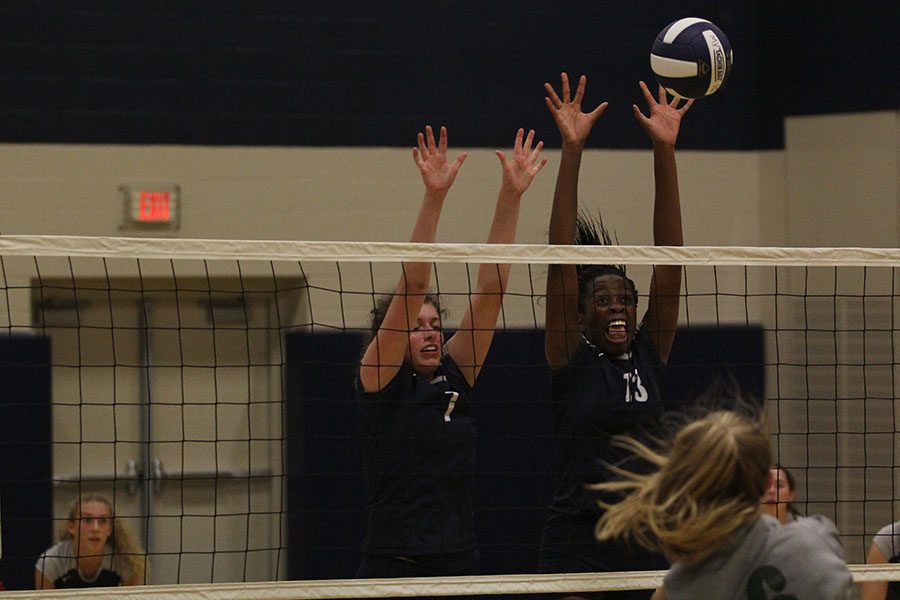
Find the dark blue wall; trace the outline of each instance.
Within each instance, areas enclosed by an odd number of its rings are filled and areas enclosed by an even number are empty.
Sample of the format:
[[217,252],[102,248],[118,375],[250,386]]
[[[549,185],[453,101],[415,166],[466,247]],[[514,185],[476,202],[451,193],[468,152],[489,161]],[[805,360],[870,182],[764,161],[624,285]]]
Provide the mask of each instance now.
[[40,554],[45,551],[53,537],[52,483],[51,479],[52,439],[50,341],[47,337],[14,336],[0,338],[0,507],[2,523],[2,559],[0,563],[0,581],[10,590],[34,589],[34,567]]
[[555,82],[561,69],[590,76],[589,105],[608,99],[611,105],[590,141],[596,147],[645,148],[648,142],[629,111],[631,103],[642,102],[635,82],[651,78],[647,52],[656,33],[669,22],[684,16],[705,16],[726,31],[736,51],[732,77],[722,90],[696,107],[680,138],[681,148],[752,149],[781,147],[783,115],[898,108],[894,47],[898,8],[894,1],[843,7],[748,0],[660,2],[654,0],[571,2],[375,2],[356,0],[329,2],[202,0],[8,0],[0,5],[0,142],[113,143],[162,143],[210,145],[407,146],[426,122],[450,125],[455,146],[505,147],[517,126],[535,128],[551,147],[559,139],[543,104],[543,81]]

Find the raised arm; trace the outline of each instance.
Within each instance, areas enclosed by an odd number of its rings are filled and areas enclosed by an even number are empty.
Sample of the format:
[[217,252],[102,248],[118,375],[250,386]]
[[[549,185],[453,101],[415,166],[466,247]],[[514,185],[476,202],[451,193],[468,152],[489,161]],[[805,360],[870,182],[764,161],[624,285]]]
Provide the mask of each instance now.
[[[510,270],[510,264],[482,264],[479,268],[475,289],[457,332],[446,344],[446,350],[460,368],[470,385],[475,382],[491,344],[502,301],[502,296],[506,289]],[[487,243],[515,243],[521,199],[536,175],[546,163],[546,159],[541,159],[542,141],[533,146],[534,130],[529,131],[526,138],[523,129],[518,129],[511,157],[507,157],[502,151],[496,151],[502,167],[502,180]]]
[[[402,365],[410,331],[414,328],[426,293],[430,284],[431,262],[407,262],[402,265],[403,271],[383,320],[375,337],[366,349],[360,364],[360,379],[365,392],[373,392],[383,389],[392,379]],[[441,127],[439,140],[436,144],[432,129],[429,125],[424,134],[418,133],[418,146],[413,149],[413,157],[421,175],[425,188],[425,194],[409,241],[426,243],[434,242],[437,226],[444,200],[466,156],[463,152],[451,164],[447,158],[447,132],[445,127]]]
[[[581,111],[586,84],[586,76],[580,77],[574,98],[572,98],[567,73],[561,73],[561,98],[549,83],[545,83],[546,96],[544,100],[559,129],[562,139],[561,158],[554,196],[549,229],[549,244],[571,245],[575,243],[578,206],[578,180],[583,149],[590,131],[609,103],[604,102],[588,114]],[[578,313],[578,285],[575,265],[552,265],[548,268],[546,295],[545,357],[552,370],[566,366],[581,340]]]
[[[649,135],[653,145],[655,188],[653,223],[654,244],[660,246],[683,246],[682,224],[675,153],[675,145],[683,116],[693,103],[692,99],[681,105],[677,97],[668,102],[665,89],[659,85],[658,100],[653,97],[646,84],[642,81],[640,87],[648,106],[649,116],[645,116],[637,105],[632,105],[635,117]],[[676,265],[654,266],[650,287],[647,310],[642,321],[663,362],[667,362],[675,336],[678,319],[682,267]]]

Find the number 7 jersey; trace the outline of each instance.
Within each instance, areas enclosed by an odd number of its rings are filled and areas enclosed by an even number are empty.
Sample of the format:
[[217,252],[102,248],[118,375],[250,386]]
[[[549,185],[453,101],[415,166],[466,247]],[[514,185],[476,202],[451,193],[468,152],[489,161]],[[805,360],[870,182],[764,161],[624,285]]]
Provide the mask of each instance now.
[[367,485],[367,531],[363,546],[363,553],[398,555],[407,557],[472,552],[471,561],[475,559],[474,513],[472,499],[475,456],[475,427],[469,399],[471,388],[450,356],[444,356],[442,363],[430,378],[420,377],[405,363],[390,383],[378,393],[358,393],[357,416],[362,442],[363,464]]

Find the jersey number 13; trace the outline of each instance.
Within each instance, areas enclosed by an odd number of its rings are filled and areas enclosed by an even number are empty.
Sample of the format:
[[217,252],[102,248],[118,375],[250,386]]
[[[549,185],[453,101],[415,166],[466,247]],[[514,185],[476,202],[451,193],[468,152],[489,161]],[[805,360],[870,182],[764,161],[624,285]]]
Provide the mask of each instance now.
[[626,403],[634,401],[639,402],[646,402],[648,398],[648,392],[643,384],[637,371],[629,373],[623,373],[623,378],[626,382],[625,399]]

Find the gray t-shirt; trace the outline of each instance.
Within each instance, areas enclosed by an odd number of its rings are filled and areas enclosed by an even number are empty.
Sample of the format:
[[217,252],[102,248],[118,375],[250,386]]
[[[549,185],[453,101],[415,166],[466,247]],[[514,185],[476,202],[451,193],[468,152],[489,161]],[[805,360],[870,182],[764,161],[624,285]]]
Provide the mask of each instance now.
[[873,539],[873,543],[889,561],[900,554],[900,521],[887,525],[880,530]]
[[766,600],[775,596],[782,600],[844,600],[852,596],[852,577],[844,561],[842,548],[835,525],[823,516],[800,517],[795,521],[782,526],[777,520],[767,515],[762,515],[757,521],[737,533],[735,543],[727,549],[698,565],[689,568],[680,563],[674,563],[663,581],[669,600],[695,599],[714,600]]
[[76,549],[72,540],[66,540],[57,544],[46,551],[39,557],[35,566],[38,571],[57,588],[109,587],[122,585],[122,583],[132,577],[132,570],[126,561],[114,555],[112,546],[108,542],[104,549],[101,566],[93,577],[88,578],[78,569]]

